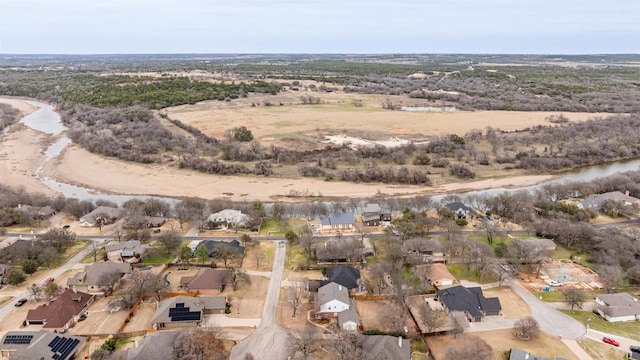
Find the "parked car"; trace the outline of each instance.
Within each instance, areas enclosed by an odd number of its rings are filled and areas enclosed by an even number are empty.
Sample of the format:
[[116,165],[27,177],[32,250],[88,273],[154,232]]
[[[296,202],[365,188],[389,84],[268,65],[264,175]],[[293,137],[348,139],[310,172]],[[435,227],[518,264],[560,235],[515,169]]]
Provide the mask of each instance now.
[[16,308],[17,307],[19,307],[23,305],[27,302],[27,299],[25,298],[23,298],[19,300],[15,303]]
[[602,341],[605,343],[612,345],[617,347],[620,346],[620,343],[614,339],[606,337],[603,337]]
[[559,282],[554,280],[550,280],[552,281],[549,281],[548,285],[553,286],[560,286],[563,284]]

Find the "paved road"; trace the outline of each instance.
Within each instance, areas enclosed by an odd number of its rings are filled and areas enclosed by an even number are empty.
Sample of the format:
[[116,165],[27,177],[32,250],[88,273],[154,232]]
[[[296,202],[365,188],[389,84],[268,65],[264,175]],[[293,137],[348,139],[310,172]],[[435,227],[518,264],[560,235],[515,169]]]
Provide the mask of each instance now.
[[566,339],[574,340],[579,338],[586,334],[586,329],[584,325],[567,315],[556,310],[548,304],[542,301],[523,287],[517,280],[512,279],[511,283],[511,287],[515,293],[519,295],[522,300],[526,302],[530,309],[532,317],[538,321],[541,330],[548,334]]
[[[89,245],[65,263],[51,272],[48,277],[56,278],[60,276],[65,272],[73,267],[77,264],[87,255],[92,251],[92,247],[90,243]],[[29,290],[24,290],[24,291],[16,295],[15,300],[7,303],[0,308],[0,321],[4,320],[4,318],[8,316],[10,312],[16,309],[14,305],[17,300],[23,298],[29,298]],[[43,283],[47,280],[44,280],[40,283]]]
[[612,338],[616,340],[620,343],[620,350],[629,351],[630,345],[636,346],[640,346],[640,342],[635,340],[599,331],[591,329],[589,329],[585,337],[592,339],[596,341],[601,342],[603,337],[607,337]]
[[286,250],[286,245],[284,241],[276,247],[273,267],[261,322],[257,330],[252,334],[238,343],[232,350],[231,355],[231,360],[243,360],[247,354],[252,354],[256,360],[278,360],[287,359],[287,333],[278,326],[276,322],[280,291],[284,267]]

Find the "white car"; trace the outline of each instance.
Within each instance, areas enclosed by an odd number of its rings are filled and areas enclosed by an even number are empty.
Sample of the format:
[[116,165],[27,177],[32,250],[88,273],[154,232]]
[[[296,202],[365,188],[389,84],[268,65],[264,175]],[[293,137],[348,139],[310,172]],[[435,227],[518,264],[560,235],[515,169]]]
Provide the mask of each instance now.
[[553,286],[560,286],[563,284],[559,282],[554,280],[550,280],[548,284],[548,285]]

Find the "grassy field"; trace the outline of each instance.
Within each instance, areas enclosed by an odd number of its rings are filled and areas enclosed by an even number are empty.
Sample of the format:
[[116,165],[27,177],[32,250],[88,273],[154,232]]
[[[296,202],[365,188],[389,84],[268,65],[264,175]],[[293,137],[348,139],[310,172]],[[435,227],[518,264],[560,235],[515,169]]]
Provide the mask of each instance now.
[[482,283],[490,283],[494,282],[498,280],[495,274],[492,273],[485,276],[481,282],[480,278],[473,270],[467,271],[466,266],[462,264],[452,264],[450,263],[446,265],[449,271],[456,279],[461,280],[465,280],[473,282]]
[[265,219],[262,223],[259,231],[258,236],[280,236],[284,237],[287,231],[291,230],[297,233],[307,226],[307,219],[291,218],[293,219],[283,219],[279,220],[275,219]]
[[51,264],[51,268],[58,267],[66,262],[71,258],[76,255],[86,247],[90,242],[89,240],[76,240],[73,245],[66,249],[62,256],[58,260]]
[[588,319],[591,319],[590,327],[595,330],[613,334],[629,338],[640,341],[640,326],[638,322],[622,322],[612,323],[589,311],[569,311],[564,310],[561,311],[586,325]]
[[620,360],[626,358],[624,352],[612,346],[591,339],[583,338],[584,339],[578,340],[578,344],[594,359],[611,360]]

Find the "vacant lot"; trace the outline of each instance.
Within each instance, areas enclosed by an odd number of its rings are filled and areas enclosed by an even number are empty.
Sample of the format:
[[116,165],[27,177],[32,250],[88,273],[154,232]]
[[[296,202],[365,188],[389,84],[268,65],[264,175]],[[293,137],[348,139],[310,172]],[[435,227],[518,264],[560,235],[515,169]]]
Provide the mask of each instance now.
[[503,330],[480,332],[476,332],[472,335],[468,334],[464,334],[455,339],[452,335],[427,337],[427,343],[435,360],[441,360],[445,359],[444,355],[447,347],[459,344],[464,337],[477,337],[482,339],[488,343],[492,348],[492,359],[496,360],[500,360],[504,359],[504,354],[512,348],[516,348],[527,351],[535,355],[552,358],[556,356],[562,357],[567,359],[578,360],[576,356],[557,338],[542,334],[536,340],[527,341],[519,340],[513,337],[512,330]]
[[254,245],[247,247],[245,253],[242,266],[243,269],[263,271],[271,271],[273,265],[273,261],[275,248],[275,243],[271,242],[262,241]]
[[239,284],[236,291],[232,291],[231,286],[227,286],[222,294],[227,297],[227,301],[231,303],[231,313],[227,315],[230,317],[251,318],[261,318],[267,291],[269,283],[269,279],[259,276],[250,276],[251,284]]
[[517,295],[509,288],[502,288],[498,289],[491,289],[483,291],[485,297],[499,297],[504,318],[509,319],[517,319],[532,315],[531,314],[528,305]]
[[150,329],[152,328],[151,323],[151,319],[154,313],[157,308],[157,304],[156,299],[149,299],[138,306],[137,310],[125,327],[123,332],[132,332]]

